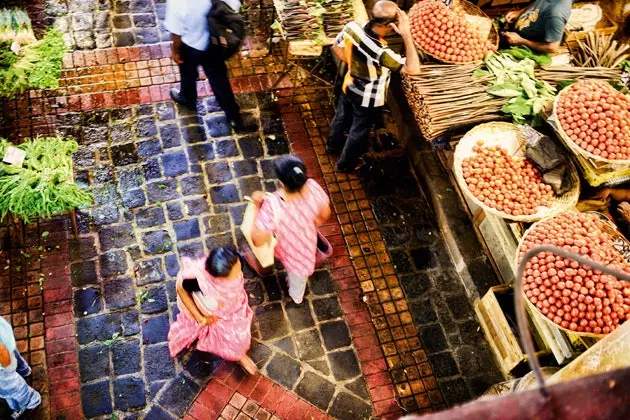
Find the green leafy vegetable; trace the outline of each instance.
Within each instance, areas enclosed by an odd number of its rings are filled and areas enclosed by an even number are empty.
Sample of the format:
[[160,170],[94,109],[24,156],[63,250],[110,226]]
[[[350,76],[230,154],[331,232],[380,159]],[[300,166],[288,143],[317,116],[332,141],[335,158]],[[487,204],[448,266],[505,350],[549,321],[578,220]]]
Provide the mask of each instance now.
[[506,83],[504,84],[491,86],[491,87],[487,89],[487,92],[492,95],[502,97],[520,97],[523,93],[523,89],[517,84]]
[[548,54],[542,53],[537,53],[533,51],[529,48],[525,46],[512,46],[511,48],[504,50],[499,51],[502,53],[507,54],[512,56],[518,60],[529,59],[533,60],[537,65],[542,66],[550,65],[552,62],[551,58]]

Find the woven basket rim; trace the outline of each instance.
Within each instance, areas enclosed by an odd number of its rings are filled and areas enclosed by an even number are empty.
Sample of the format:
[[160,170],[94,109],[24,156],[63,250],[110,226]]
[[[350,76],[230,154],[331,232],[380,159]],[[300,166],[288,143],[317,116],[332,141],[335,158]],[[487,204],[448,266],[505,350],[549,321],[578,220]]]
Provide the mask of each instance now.
[[567,210],[575,206],[579,198],[580,190],[579,176],[576,168],[571,160],[567,160],[573,188],[560,196],[556,196],[553,200],[550,207],[545,212],[539,212],[529,215],[514,216],[488,206],[471,193],[463,176],[461,165],[463,159],[462,154],[463,146],[469,141],[473,134],[477,134],[479,131],[490,130],[508,131],[515,132],[518,140],[522,144],[526,143],[519,130],[513,123],[505,122],[491,122],[478,125],[467,132],[460,140],[456,147],[454,155],[453,168],[457,182],[468,198],[485,211],[489,213],[504,219],[522,222],[535,222],[544,218],[552,216]]
[[[472,15],[486,18],[492,21],[486,13],[475,5],[465,0],[457,0],[454,4],[455,7],[462,8],[466,12],[474,12]],[[483,62],[483,59],[464,62],[457,62],[440,58],[427,51],[418,44],[414,38],[413,41],[417,50],[439,62],[456,65],[473,64],[478,64]],[[491,41],[494,39],[493,45],[498,49],[499,41],[499,35],[494,25],[492,25],[488,35],[487,40]]]
[[[573,152],[594,160],[598,162],[623,165],[630,165],[630,160],[613,160],[601,157],[587,151],[583,149],[572,140],[566,133],[557,117],[558,104],[560,99],[573,85],[573,84],[562,89],[557,95],[554,101],[553,111],[552,115],[558,124],[552,124],[552,126],[556,132],[569,147]],[[580,79],[582,80],[603,81],[600,79]]]
[[[527,297],[523,291],[521,291],[524,299],[532,310],[538,313],[538,315],[546,321],[546,322],[568,334],[574,334],[583,337],[602,338],[610,334],[598,334],[574,331],[563,327],[557,324],[542,313]],[[514,260],[514,267],[518,267],[519,263],[519,252],[528,234],[533,231],[534,228],[541,223],[567,212],[563,212],[552,216],[544,218],[533,224],[526,230],[519,242],[516,250],[516,254]],[[602,221],[604,227],[609,228],[603,231],[615,238],[615,237],[620,238],[630,245],[630,243],[618,231],[610,232],[611,226]],[[594,213],[601,217],[601,213],[593,211],[583,213]],[[578,213],[580,212],[576,209],[568,212],[574,212]],[[620,323],[618,327],[619,328],[623,323]]]

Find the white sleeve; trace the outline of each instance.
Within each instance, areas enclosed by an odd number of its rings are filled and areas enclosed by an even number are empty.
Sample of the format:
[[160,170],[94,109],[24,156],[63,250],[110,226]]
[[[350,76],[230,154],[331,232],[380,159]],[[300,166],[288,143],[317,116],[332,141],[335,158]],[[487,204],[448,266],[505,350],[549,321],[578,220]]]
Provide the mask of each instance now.
[[222,0],[235,11],[237,12],[240,10],[241,6],[241,2],[238,0]]
[[176,0],[167,0],[166,6],[165,19],[164,24],[166,29],[171,33],[177,35],[182,35],[184,31],[184,23],[182,18],[182,14],[177,10]]

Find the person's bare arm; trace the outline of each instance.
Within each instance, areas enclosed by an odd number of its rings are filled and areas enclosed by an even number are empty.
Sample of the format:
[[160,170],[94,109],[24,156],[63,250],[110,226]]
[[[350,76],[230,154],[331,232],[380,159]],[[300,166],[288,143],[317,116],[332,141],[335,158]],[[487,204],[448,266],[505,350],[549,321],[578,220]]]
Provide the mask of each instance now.
[[409,74],[418,74],[420,71],[420,60],[416,49],[414,43],[409,24],[409,19],[406,13],[398,9],[398,20],[396,24],[392,24],[393,29],[402,37],[404,43],[406,60],[401,70],[402,73]]
[[344,63],[348,64],[348,63],[345,51],[345,47],[337,45],[336,45],[332,47],[334,53],[340,61],[344,62]]
[[511,11],[506,14],[506,20],[508,23],[512,23],[516,21],[529,6],[526,6],[520,9]]
[[611,197],[616,201],[621,202],[625,202],[630,201],[630,189],[620,189],[606,188],[596,195],[604,199]]
[[11,362],[10,353],[7,348],[4,344],[0,344],[0,364],[2,367],[6,367],[10,365]]
[[514,32],[505,32],[504,35],[506,39],[510,45],[521,45],[526,46],[535,51],[543,53],[553,53],[557,51],[560,46],[560,42],[539,42],[528,40],[522,37]]
[[330,204],[323,205],[319,212],[315,221],[316,225],[319,226],[323,224],[328,220],[331,215],[331,208]]
[[172,57],[174,62],[179,65],[183,64],[183,61],[181,57],[180,50],[182,44],[181,37],[180,35],[172,34],[171,33],[172,39]]

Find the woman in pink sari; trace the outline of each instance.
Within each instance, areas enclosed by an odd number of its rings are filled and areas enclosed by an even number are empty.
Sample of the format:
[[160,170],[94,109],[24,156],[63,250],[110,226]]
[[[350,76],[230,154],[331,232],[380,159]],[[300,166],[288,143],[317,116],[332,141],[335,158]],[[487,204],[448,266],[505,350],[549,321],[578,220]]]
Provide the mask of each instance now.
[[170,355],[175,358],[183,349],[190,347],[196,341],[196,350],[212,353],[226,360],[239,362],[249,374],[255,374],[257,370],[256,366],[246,354],[250,347],[251,339],[251,324],[253,317],[253,310],[249,307],[247,294],[244,288],[244,281],[240,259],[236,251],[226,248],[215,248],[206,259],[198,259],[182,258],[182,270],[178,273],[177,288],[179,313],[175,322],[171,325],[168,337]]

